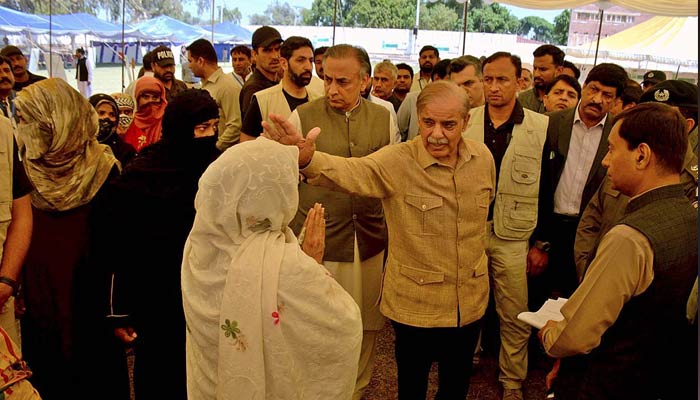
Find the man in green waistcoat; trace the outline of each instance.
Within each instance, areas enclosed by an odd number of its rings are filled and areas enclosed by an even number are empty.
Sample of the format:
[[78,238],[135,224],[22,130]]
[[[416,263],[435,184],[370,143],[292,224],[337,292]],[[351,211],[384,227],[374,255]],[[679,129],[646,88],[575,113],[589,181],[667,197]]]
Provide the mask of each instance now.
[[[335,192],[325,188],[299,183],[299,210],[290,227],[299,235],[309,209],[317,202],[324,205],[326,212],[326,245],[324,257],[324,264],[334,277],[355,299],[362,312],[364,334],[358,370],[358,378],[353,399],[359,400],[370,380],[374,358],[376,333],[384,326],[385,321],[379,310],[379,300],[387,233],[381,200]],[[370,154],[390,143],[390,112],[385,108],[361,98],[361,92],[369,83],[371,67],[368,56],[363,49],[347,45],[335,45],[326,51],[323,61],[325,88],[325,97],[298,106],[289,119],[301,132],[307,132],[314,127],[320,127],[324,134],[316,142],[318,150],[344,157],[360,157]]]

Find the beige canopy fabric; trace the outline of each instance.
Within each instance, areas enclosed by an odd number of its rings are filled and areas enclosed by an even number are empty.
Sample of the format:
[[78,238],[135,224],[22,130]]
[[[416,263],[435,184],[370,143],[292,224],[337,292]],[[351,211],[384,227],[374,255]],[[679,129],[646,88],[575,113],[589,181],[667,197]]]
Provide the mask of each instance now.
[[[599,60],[609,60],[614,62],[625,61],[631,61],[640,68],[647,68],[652,62],[656,69],[673,70],[680,66],[689,71],[697,71],[698,61],[698,17],[682,17],[678,18],[657,16],[623,31],[600,40],[598,56]],[[596,43],[592,42],[576,47],[566,49],[567,56],[583,58],[594,58]]]
[[698,0],[499,0],[498,3],[507,4],[519,7],[531,9],[562,9],[575,8],[591,4],[597,4],[601,8],[605,9],[613,5],[619,6],[629,10],[633,10],[654,15],[682,17],[687,16],[698,16]]

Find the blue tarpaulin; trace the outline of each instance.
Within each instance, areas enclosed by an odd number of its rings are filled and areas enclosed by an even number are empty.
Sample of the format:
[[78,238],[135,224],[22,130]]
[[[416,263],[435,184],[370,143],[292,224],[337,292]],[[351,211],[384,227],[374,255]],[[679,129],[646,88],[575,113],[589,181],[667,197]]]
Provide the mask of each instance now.
[[[211,31],[206,30],[201,27],[190,25],[176,19],[166,16],[159,16],[133,25],[133,27],[142,32],[149,35],[154,39],[163,40],[168,40],[176,44],[189,43],[197,39],[204,38],[211,41]],[[218,32],[214,34],[214,41],[226,41],[229,35],[220,35]]]

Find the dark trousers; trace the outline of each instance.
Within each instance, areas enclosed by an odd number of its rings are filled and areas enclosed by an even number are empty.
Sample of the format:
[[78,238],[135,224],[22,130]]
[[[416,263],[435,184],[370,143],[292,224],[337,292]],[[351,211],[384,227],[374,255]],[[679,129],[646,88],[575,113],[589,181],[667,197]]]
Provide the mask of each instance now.
[[547,267],[541,275],[536,277],[529,277],[528,282],[529,299],[528,303],[530,310],[537,311],[548,298],[569,297],[578,286],[578,281],[573,250],[578,223],[580,218],[573,216],[554,214],[552,221],[552,228],[551,249],[549,254]]
[[472,367],[473,356],[480,329],[480,320],[462,327],[438,328],[422,328],[405,325],[392,320],[395,336],[395,354],[398,372],[398,400],[425,400],[427,391],[428,378],[432,362],[438,362],[439,386],[435,400],[464,400],[467,396]]

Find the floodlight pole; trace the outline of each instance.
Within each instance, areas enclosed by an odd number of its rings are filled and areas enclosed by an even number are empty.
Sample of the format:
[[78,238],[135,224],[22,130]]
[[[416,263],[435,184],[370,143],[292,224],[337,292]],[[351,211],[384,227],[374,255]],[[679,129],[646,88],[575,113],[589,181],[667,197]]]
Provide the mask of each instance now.
[[215,15],[215,8],[216,10],[215,4],[215,0],[212,0],[211,7],[211,27],[212,25],[211,34],[211,40],[212,46],[214,43],[214,35]]
[[[49,73],[49,77],[53,77],[52,72],[52,36],[53,38],[52,31],[52,1],[49,1],[49,65],[48,69]],[[37,61],[37,66],[38,64],[38,59]]]
[[335,32],[336,30],[337,16],[338,0],[335,0],[334,3],[333,25],[332,36],[332,44],[334,47],[335,43]]
[[122,24],[121,35],[122,55],[121,60],[122,64],[121,73],[121,92],[123,93],[125,86],[125,73],[124,71],[126,67],[126,60],[127,58],[125,44],[125,8],[126,0],[122,0]]
[[464,2],[463,11],[463,38],[462,55],[466,54],[465,50],[466,44],[467,25],[468,11],[468,6],[469,0],[465,0]]
[[604,14],[604,10],[602,8],[598,11],[600,11],[600,17],[598,34],[596,43],[596,47],[594,59],[594,66],[598,65],[597,64],[597,59],[600,41],[600,39],[602,28],[603,18]]

